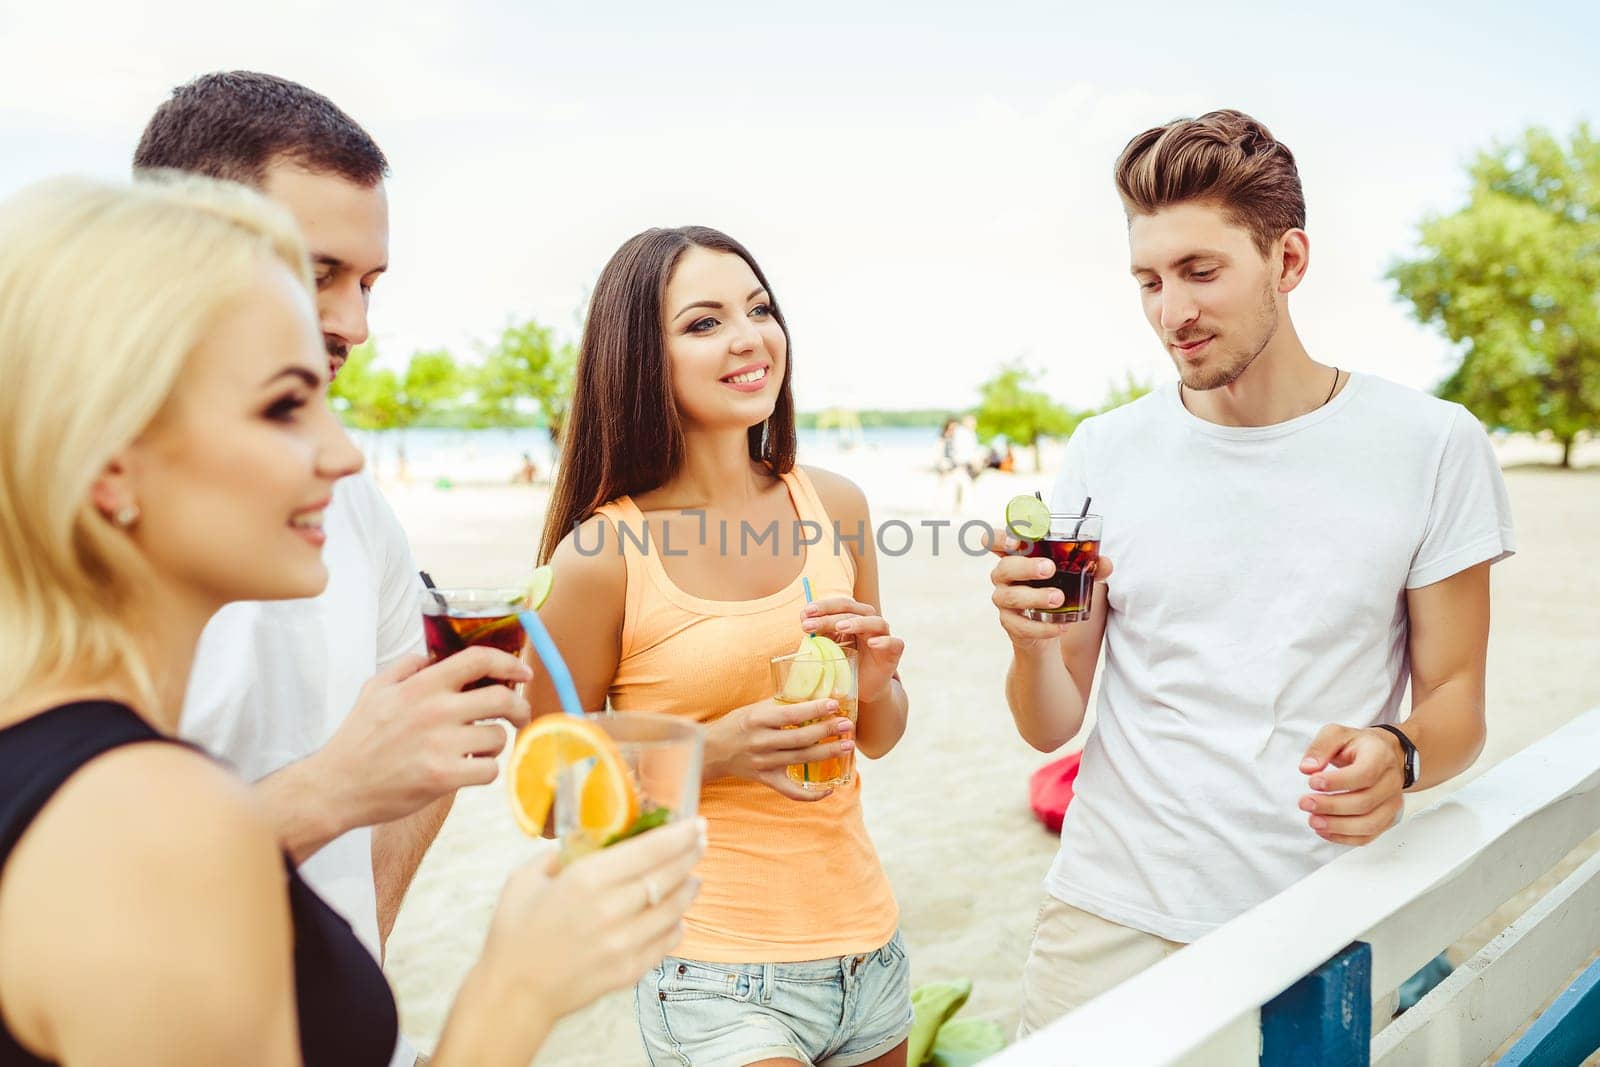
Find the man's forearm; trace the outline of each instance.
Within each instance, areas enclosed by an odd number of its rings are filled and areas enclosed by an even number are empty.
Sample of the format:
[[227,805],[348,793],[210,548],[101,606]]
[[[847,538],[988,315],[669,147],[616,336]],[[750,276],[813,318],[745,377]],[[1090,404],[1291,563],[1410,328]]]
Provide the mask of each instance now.
[[405,895],[428,849],[436,837],[452,806],[454,793],[443,796],[408,817],[375,826],[372,832],[372,857],[380,946],[385,946],[396,920]]
[[1432,787],[1457,775],[1471,766],[1481,751],[1485,739],[1486,665],[1490,618],[1489,563],[1484,562],[1431,585],[1407,591],[1412,707],[1411,716],[1398,726],[1418,749],[1422,773],[1413,789]]
[[1412,789],[1429,788],[1451,779],[1471,767],[1482,751],[1486,737],[1484,685],[1481,676],[1449,679],[1414,701],[1410,717],[1398,725],[1417,748],[1422,772]]
[[1007,701],[1019,732],[1025,741],[1042,752],[1053,752],[1072,739],[1081,729],[1085,717],[1086,705],[1081,689],[1065,666],[1057,643],[1051,642],[1042,646],[1015,648],[1006,683]]
[[255,783],[254,789],[273,822],[281,845],[296,865],[300,864],[352,827],[346,822],[351,813],[341,810],[341,803],[328,791],[328,777],[321,773],[311,757],[291,764]]

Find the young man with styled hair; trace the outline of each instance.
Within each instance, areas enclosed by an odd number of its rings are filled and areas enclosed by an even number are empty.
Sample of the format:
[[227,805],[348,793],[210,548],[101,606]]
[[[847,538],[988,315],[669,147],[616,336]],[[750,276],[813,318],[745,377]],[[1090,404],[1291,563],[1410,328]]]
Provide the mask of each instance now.
[[[1027,587],[1050,563],[1007,555],[993,568],[993,601],[1014,649],[1006,693],[1020,735],[1043,752],[1057,749],[1081,731],[1097,663],[1105,652],[1097,709],[1024,974],[1021,1032],[1034,1031],[1265,900],[1344,852],[1375,839],[1400,819],[1404,791],[1434,786],[1468,769],[1483,747],[1490,565],[1514,551],[1510,503],[1486,433],[1469,411],[1414,390],[1310,357],[1290,320],[1289,299],[1310,266],[1304,202],[1293,156],[1260,122],[1234,110],[1156,126],[1131,140],[1116,163],[1116,182],[1127,216],[1132,274],[1148,320],[1178,370],[1178,382],[1082,424],[1070,440],[1052,510],[1076,512],[1087,496],[1106,522],[1091,618],[1069,625],[1029,621],[1022,610],[1059,605],[1059,591]],[[1402,695],[1410,684],[1411,714],[1400,722]]]
[[[320,894],[338,909],[379,958],[404,894],[458,787],[492,781],[503,731],[474,728],[473,723],[496,716],[522,725],[530,715],[525,701],[503,685],[460,693],[453,680],[461,671],[425,666],[420,613],[421,584],[403,531],[369,475],[342,479],[323,517],[329,587],[312,600],[229,604],[207,626],[197,651],[182,717],[182,733],[233,764],[257,789],[287,851]],[[318,313],[332,373],[337,374],[353,346],[366,340],[369,293],[388,262],[387,160],[368,133],[322,95],[287,80],[251,71],[207,74],[177,88],[151,119],[135,152],[135,170],[177,169],[249,184],[291,212],[304,234],[315,275]],[[530,672],[514,656],[479,648],[486,677],[525,682]],[[393,1062],[408,1067],[417,1057],[401,1040]]]

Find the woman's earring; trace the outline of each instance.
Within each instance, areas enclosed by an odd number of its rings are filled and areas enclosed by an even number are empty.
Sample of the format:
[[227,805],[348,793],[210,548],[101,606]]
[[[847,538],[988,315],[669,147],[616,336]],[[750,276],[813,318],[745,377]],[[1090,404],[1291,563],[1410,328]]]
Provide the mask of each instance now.
[[139,508],[133,504],[129,504],[117,509],[113,516],[114,524],[124,528],[131,527],[138,519],[140,515]]

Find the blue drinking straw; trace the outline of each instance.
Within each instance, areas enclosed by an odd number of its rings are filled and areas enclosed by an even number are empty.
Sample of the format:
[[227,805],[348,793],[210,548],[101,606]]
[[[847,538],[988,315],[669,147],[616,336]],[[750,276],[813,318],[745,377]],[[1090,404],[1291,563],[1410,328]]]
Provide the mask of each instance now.
[[571,674],[551,636],[535,611],[526,610],[519,613],[518,617],[534,648],[545,668],[556,691],[563,710],[569,715],[583,719],[584,713]]
[[802,580],[805,600],[808,605],[813,602],[813,596],[811,586],[808,577],[803,577]]

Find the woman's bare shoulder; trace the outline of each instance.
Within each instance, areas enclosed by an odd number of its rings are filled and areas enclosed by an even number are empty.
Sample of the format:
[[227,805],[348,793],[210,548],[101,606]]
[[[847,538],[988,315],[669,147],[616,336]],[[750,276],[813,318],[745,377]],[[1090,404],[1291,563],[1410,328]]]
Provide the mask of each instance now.
[[[249,788],[208,757],[179,745],[151,742],[120,747],[85,764],[51,798],[19,841],[0,885],[0,989],[18,1015],[18,1037],[53,1034],[65,1042],[79,1019],[99,1017],[94,1032],[141,1033],[149,1027],[140,1018],[167,1005],[170,1025],[182,1025],[176,1010],[226,1011],[245,1021],[262,1009],[251,1004],[281,1001],[289,942],[285,861],[272,825]],[[99,1039],[86,1030],[72,1041]]]
[[865,519],[869,507],[864,491],[848,477],[819,467],[803,466],[801,470],[807,475],[824,507],[838,520]]

